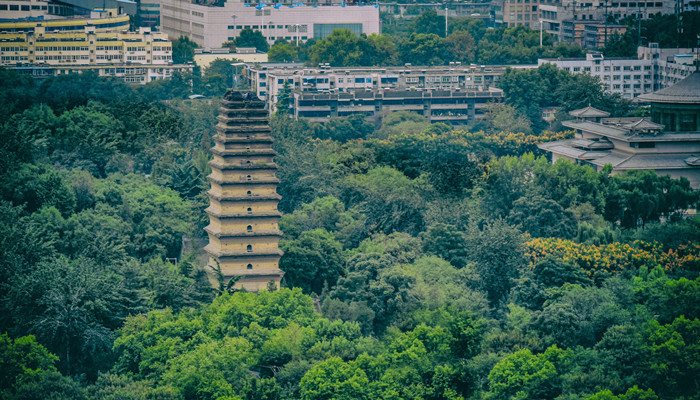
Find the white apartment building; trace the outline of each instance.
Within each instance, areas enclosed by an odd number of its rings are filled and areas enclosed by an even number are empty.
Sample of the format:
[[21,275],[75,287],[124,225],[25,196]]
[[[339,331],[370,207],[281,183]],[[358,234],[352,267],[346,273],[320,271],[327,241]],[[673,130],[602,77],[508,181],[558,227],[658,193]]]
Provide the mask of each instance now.
[[312,68],[305,67],[301,64],[268,63],[257,66],[248,65],[245,69],[245,81],[259,98],[268,102],[272,108],[277,101],[277,97],[287,83],[292,91],[303,93],[345,93],[359,91],[437,91],[488,91],[491,87],[496,86],[502,74],[507,68],[525,69],[536,68],[536,65],[507,66],[503,65],[486,66],[480,65],[463,65],[456,63],[446,66],[365,67],[334,68],[324,65]]
[[659,57],[653,57],[654,53],[652,49],[646,52],[640,48],[640,55],[649,54],[647,58],[634,59],[630,58],[612,58],[604,57],[601,53],[593,52],[587,54],[586,58],[562,59],[539,59],[537,64],[541,65],[547,63],[555,65],[574,74],[583,73],[598,77],[606,90],[612,93],[617,93],[628,99],[632,99],[642,94],[648,93],[674,84],[679,80],[691,74],[696,68],[691,64],[695,56],[691,54],[677,54],[672,57],[664,59]]
[[354,5],[336,4],[330,5],[293,3],[289,0],[271,5],[233,1],[223,1],[212,5],[196,4],[189,0],[156,0],[160,5],[160,30],[174,40],[184,35],[206,49],[220,48],[225,42],[234,40],[242,30],[248,28],[260,31],[271,45],[280,37],[290,41],[304,42],[310,38],[319,39],[327,37],[333,30],[346,28],[357,34],[365,34],[380,33],[379,8],[373,5]]

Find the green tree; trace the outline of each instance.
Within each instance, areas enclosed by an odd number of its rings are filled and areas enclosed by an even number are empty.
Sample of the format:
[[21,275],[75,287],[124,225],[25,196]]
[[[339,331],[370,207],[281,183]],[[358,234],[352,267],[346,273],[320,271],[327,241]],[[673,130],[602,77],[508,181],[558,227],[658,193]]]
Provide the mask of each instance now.
[[661,397],[678,398],[696,396],[700,388],[700,320],[696,319],[691,320],[682,316],[674,320],[671,324],[663,325],[652,319],[644,330],[645,342],[645,352],[647,356],[647,367],[651,374],[652,387]]
[[577,222],[572,213],[563,209],[557,202],[537,196],[535,197],[523,197],[515,201],[507,221],[513,225],[521,227],[523,231],[528,233],[533,237],[559,237],[565,239],[571,239],[577,234]]
[[234,42],[237,47],[252,47],[256,48],[259,52],[267,52],[269,48],[267,41],[261,32],[257,30],[253,30],[249,28],[245,28],[239,32],[238,36]]
[[445,35],[445,20],[444,16],[440,16],[433,10],[424,12],[412,21],[412,30],[410,31],[423,34],[432,34],[444,37]]
[[431,33],[411,33],[409,37],[403,41],[399,43],[398,47],[401,61],[405,63],[410,63],[414,65],[431,65],[444,63],[444,44],[442,39],[437,34]]
[[324,286],[333,287],[343,272],[343,264],[342,245],[336,240],[332,234],[323,229],[318,229],[311,231],[303,232],[298,239],[294,239],[282,242],[280,247],[286,253],[280,263],[280,268],[285,271],[285,285],[292,287],[300,287],[307,293],[313,293],[320,294]]
[[268,52],[268,60],[271,62],[299,62],[299,47],[292,43],[287,42],[287,41],[283,39],[281,40],[277,40],[270,48]]
[[488,376],[489,386],[488,398],[497,399],[525,399],[529,398],[546,399],[553,399],[562,392],[559,383],[559,378],[565,368],[567,359],[571,357],[571,353],[552,346],[543,353],[535,356],[529,349],[524,349],[504,358],[495,365]]
[[44,372],[53,372],[57,370],[54,365],[59,358],[52,354],[43,346],[35,341],[34,336],[26,336],[15,339],[10,338],[5,332],[0,337],[0,393],[4,393],[4,397],[19,383],[32,379]]
[[176,64],[183,64],[194,61],[194,49],[200,47],[188,37],[184,36],[180,36],[178,39],[174,40],[172,44],[173,52],[173,62]]
[[307,372],[300,384],[301,396],[302,400],[329,400],[333,399],[346,400],[367,399],[371,398],[371,394],[369,390],[369,381],[363,370],[353,363],[345,363],[338,356],[324,361]]

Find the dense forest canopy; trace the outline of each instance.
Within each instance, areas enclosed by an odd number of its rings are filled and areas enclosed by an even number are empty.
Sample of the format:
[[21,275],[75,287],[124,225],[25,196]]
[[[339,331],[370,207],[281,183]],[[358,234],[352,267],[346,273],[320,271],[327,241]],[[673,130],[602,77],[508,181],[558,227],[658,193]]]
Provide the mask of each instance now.
[[[180,100],[192,87],[185,77],[135,88],[90,74],[58,76],[38,82],[0,68],[0,301],[0,397],[7,399],[272,399],[697,399],[700,386],[700,218],[687,216],[686,210],[697,206],[699,195],[687,182],[643,170],[616,175],[563,161],[552,164],[535,148],[537,143],[565,137],[571,133],[549,131],[534,123],[535,107],[548,105],[551,93],[568,110],[581,100],[566,93],[586,93],[603,107],[630,107],[616,98],[583,89],[586,83],[543,67],[531,72],[508,72],[504,78],[507,103],[495,106],[485,123],[463,129],[428,122],[419,115],[403,112],[385,116],[377,126],[357,117],[331,119],[321,125],[274,114],[271,121],[281,181],[284,287],[277,292],[245,293],[212,286],[194,254],[181,254],[182,239],[204,237],[208,160],[218,100]],[[213,71],[201,79],[225,85],[226,75]]]

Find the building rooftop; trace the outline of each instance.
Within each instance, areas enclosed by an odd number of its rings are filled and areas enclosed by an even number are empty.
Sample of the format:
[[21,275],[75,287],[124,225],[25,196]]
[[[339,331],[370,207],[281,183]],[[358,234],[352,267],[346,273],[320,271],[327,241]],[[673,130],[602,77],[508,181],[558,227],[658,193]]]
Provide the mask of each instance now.
[[696,156],[689,156],[686,154],[640,154],[622,153],[607,151],[592,151],[582,150],[574,147],[574,140],[569,139],[560,141],[538,144],[539,148],[553,153],[586,161],[597,166],[603,166],[609,163],[613,168],[622,170],[631,169],[684,169],[690,167],[700,166],[700,157]]
[[656,103],[681,103],[696,104],[700,103],[700,72],[697,71],[674,85],[657,91],[652,93],[640,95],[637,99],[641,101]]
[[589,105],[587,107],[580,109],[570,111],[569,114],[576,117],[583,118],[596,118],[609,117],[611,113],[601,110],[597,109]]
[[598,134],[602,136],[608,137],[630,142],[643,142],[647,141],[652,142],[692,141],[700,141],[700,132],[670,132],[655,134],[647,134],[647,131],[639,130],[633,130],[622,126],[618,127],[605,124],[587,121],[563,121],[562,125],[583,131]]

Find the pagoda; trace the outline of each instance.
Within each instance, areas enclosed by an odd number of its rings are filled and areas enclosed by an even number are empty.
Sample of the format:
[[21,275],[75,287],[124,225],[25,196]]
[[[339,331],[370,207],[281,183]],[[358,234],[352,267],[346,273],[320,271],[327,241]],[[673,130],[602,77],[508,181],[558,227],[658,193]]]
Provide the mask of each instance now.
[[234,287],[254,292],[270,287],[271,281],[277,289],[284,273],[278,266],[282,253],[278,245],[282,233],[277,226],[281,215],[277,208],[281,196],[275,191],[279,181],[275,175],[277,167],[272,158],[277,154],[271,147],[273,140],[270,135],[269,118],[263,102],[253,94],[230,90],[224,95],[217,119],[216,134],[213,138],[215,145],[211,150],[213,157],[209,164],[213,171],[208,177],[212,188],[207,192],[211,204],[206,210],[211,222],[205,229],[209,237],[209,243],[205,248],[210,257],[210,266],[219,266],[225,280],[238,279]]

